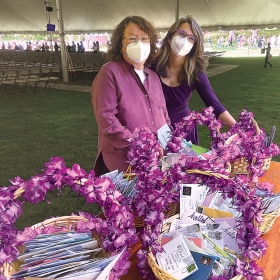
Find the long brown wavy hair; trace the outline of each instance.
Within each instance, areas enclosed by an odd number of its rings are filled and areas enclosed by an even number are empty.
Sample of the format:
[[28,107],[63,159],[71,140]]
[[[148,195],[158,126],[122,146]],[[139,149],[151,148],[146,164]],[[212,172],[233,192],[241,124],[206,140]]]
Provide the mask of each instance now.
[[167,33],[162,43],[158,56],[156,60],[156,71],[161,77],[167,78],[169,74],[167,70],[169,66],[169,60],[171,48],[169,43],[172,37],[181,24],[188,23],[190,24],[193,34],[196,36],[197,40],[194,45],[189,54],[185,58],[184,65],[178,76],[178,82],[181,83],[186,81],[189,85],[193,81],[198,79],[198,71],[204,71],[208,65],[208,58],[204,56],[204,44],[203,33],[200,27],[192,15],[187,15],[186,17],[178,19],[170,28]]
[[118,61],[123,58],[122,57],[121,51],[122,45],[122,41],[124,34],[125,29],[129,23],[133,23],[138,25],[141,30],[148,34],[150,41],[151,48],[149,57],[148,58],[145,63],[146,66],[150,66],[152,62],[155,58],[158,52],[158,49],[156,45],[156,41],[158,40],[158,35],[152,23],[139,16],[128,16],[119,23],[115,28],[112,34],[111,41],[111,46],[109,50],[108,51],[107,57],[109,61]]

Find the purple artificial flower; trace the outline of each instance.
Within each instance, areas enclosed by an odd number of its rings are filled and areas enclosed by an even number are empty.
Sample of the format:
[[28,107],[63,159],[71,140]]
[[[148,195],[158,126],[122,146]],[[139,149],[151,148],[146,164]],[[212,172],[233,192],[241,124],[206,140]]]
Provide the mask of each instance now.
[[21,197],[30,202],[31,203],[36,204],[41,201],[45,200],[46,193],[50,190],[54,189],[52,185],[49,182],[46,176],[44,175],[36,175],[38,176],[33,176],[30,180],[26,181],[23,186],[25,191],[22,195]]
[[22,202],[18,200],[11,200],[7,203],[5,203],[5,209],[3,210],[0,209],[0,223],[7,224],[14,224],[17,219],[22,213],[23,212],[22,207],[23,202]]
[[46,170],[45,171],[46,175],[52,175],[54,172],[66,167],[65,166],[64,159],[59,157],[52,157],[49,162],[45,163]]
[[[66,167],[62,158],[55,157],[45,164],[46,170],[41,174],[31,177],[31,179],[26,181],[18,177],[11,181],[14,186],[4,187],[0,188],[0,238],[1,242],[0,253],[0,267],[5,263],[10,263],[14,261],[19,253],[17,247],[29,240],[33,239],[40,233],[46,234],[75,229],[79,232],[86,232],[91,231],[101,235],[103,242],[104,249],[109,252],[119,251],[130,246],[138,241],[138,236],[133,225],[133,218],[130,207],[121,203],[126,200],[116,189],[110,178],[96,178],[93,170],[88,175],[78,164],[74,164],[71,169]],[[96,203],[103,207],[105,214],[105,220],[94,217],[87,213],[79,213],[84,219],[79,220],[77,224],[70,224],[62,228],[58,228],[51,225],[33,228],[28,227],[21,231],[16,231],[14,224],[16,220],[22,213],[22,204],[26,201],[33,203],[37,203],[45,199],[46,193],[57,188],[59,190],[67,184],[75,191],[86,199],[87,203]],[[126,260],[126,264],[122,263],[122,269],[118,268],[112,275],[113,279],[118,279],[127,272],[130,262]],[[21,195],[21,199],[15,199]],[[4,277],[1,272],[0,277]]]

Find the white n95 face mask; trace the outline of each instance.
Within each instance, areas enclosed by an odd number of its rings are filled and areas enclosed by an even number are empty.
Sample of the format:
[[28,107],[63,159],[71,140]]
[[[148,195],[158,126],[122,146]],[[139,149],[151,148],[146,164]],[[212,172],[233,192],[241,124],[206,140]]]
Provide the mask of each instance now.
[[175,55],[180,56],[184,56],[188,54],[191,50],[193,46],[193,44],[188,41],[187,37],[183,38],[179,36],[174,36],[171,42],[171,48]]
[[147,59],[150,53],[150,44],[146,43],[142,43],[139,39],[138,42],[127,45],[126,49],[127,55],[133,62],[140,63]]

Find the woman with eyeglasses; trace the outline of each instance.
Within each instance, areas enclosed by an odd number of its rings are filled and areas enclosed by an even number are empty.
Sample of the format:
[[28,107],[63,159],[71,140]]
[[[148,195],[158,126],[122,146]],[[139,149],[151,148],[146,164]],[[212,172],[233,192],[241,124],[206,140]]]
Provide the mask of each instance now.
[[[191,96],[194,90],[196,90],[207,107],[213,106],[215,115],[229,128],[234,125],[236,121],[219,101],[211,86],[208,78],[205,72],[208,63],[207,59],[204,55],[204,43],[202,30],[198,24],[192,16],[187,16],[177,20],[170,28],[162,42],[160,51],[155,64],[151,67],[160,77],[169,116],[173,127],[175,127],[175,123],[179,121],[184,117],[188,116],[191,112],[188,105]],[[199,145],[199,139],[196,126],[193,131],[189,133],[187,140],[189,140],[194,144]]]
[[[157,33],[152,24],[143,18],[138,16],[130,16],[121,21],[116,27],[112,34],[110,47],[108,51],[108,58],[109,62],[102,66],[98,74],[94,79],[91,92],[92,96],[92,100],[96,121],[98,125],[98,151],[95,163],[94,169],[97,176],[101,175],[113,170],[126,171],[128,166],[128,160],[127,156],[133,131],[138,127],[144,125],[149,127],[153,133],[158,133],[162,127],[169,127],[170,123],[159,77],[151,70],[146,66],[150,66],[156,55],[158,50],[156,46],[157,39]],[[161,156],[164,150],[160,149],[158,155]]]

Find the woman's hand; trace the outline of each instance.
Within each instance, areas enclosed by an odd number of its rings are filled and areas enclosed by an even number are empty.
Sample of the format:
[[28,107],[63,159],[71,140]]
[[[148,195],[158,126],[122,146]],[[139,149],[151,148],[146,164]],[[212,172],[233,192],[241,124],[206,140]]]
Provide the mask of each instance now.
[[158,149],[159,153],[159,158],[161,159],[163,157],[164,153],[164,151],[162,147],[159,147],[159,151]]

